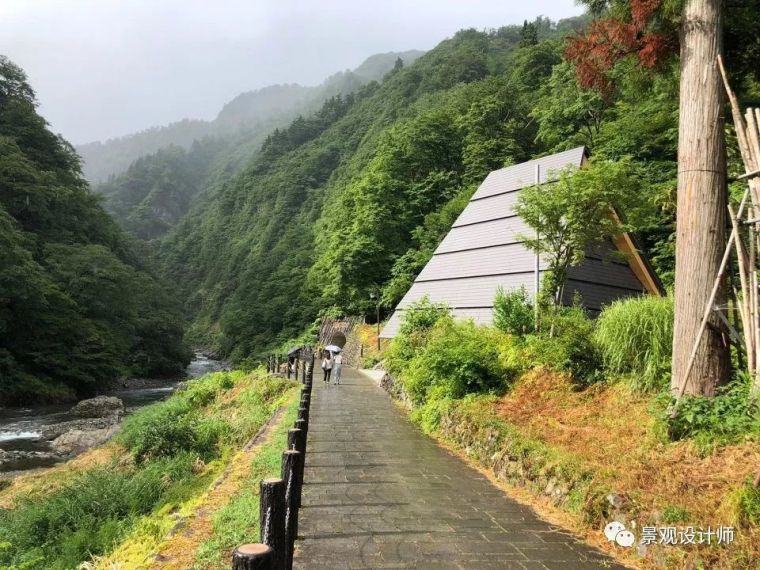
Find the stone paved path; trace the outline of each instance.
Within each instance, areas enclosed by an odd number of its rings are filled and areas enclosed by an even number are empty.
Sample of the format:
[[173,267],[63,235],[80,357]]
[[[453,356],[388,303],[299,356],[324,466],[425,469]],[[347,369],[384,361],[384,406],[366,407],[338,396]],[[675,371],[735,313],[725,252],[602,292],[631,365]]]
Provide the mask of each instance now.
[[610,568],[623,569],[599,551],[591,548],[559,528],[541,520],[530,509],[511,500],[482,475],[440,447],[411,424],[374,382],[354,370],[345,370],[342,385],[325,387],[317,370],[312,397],[304,487],[295,569],[409,568],[470,569],[493,568],[526,570]]

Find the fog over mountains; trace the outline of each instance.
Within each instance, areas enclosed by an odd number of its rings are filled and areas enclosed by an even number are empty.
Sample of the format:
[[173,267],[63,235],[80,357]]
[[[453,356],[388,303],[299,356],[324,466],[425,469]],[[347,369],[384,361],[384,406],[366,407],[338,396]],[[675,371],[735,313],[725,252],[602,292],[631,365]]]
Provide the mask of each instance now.
[[158,126],[121,137],[80,145],[75,148],[82,157],[85,177],[92,183],[98,183],[124,171],[133,161],[142,156],[172,145],[189,148],[193,141],[209,136],[219,136],[242,130],[248,130],[250,135],[263,135],[277,126],[283,126],[299,115],[306,115],[317,109],[323,101],[334,95],[351,93],[368,82],[379,79],[393,67],[398,57],[408,66],[424,53],[416,49],[403,52],[391,52],[372,55],[355,69],[335,73],[316,86],[305,86],[297,84],[281,84],[241,93],[223,106],[214,120],[208,121],[189,118],[163,126]]

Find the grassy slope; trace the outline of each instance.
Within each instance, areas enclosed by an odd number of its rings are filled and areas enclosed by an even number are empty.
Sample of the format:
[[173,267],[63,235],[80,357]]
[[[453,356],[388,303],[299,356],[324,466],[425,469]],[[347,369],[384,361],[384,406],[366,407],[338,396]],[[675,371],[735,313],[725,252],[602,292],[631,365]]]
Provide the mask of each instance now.
[[[12,568],[69,568],[92,557],[95,567],[142,567],[177,521],[192,514],[207,498],[210,485],[239,459],[238,448],[252,437],[284,403],[293,401],[295,383],[265,377],[261,374],[219,373],[191,382],[187,391],[175,395],[166,402],[146,408],[128,421],[117,440],[90,452],[65,465],[37,474],[22,477],[0,493],[0,566]],[[218,433],[223,434],[208,450],[175,450],[170,457],[147,456],[141,459],[127,448],[131,431],[150,439],[156,427],[150,421],[183,402],[191,402],[191,413],[204,433],[223,425]],[[128,489],[127,508],[103,516],[97,504],[111,493],[118,504],[118,489]],[[178,418],[171,422],[174,426],[183,424]]]
[[279,472],[281,454],[286,445],[287,431],[295,419],[298,402],[294,390],[288,394],[289,400],[283,413],[272,417],[274,423],[264,427],[256,444],[231,454],[215,472],[213,483],[203,487],[202,493],[193,496],[183,504],[170,510],[163,509],[146,518],[134,532],[109,555],[97,561],[95,568],[156,568],[171,569],[228,567],[232,549],[243,542],[255,542],[259,534],[258,523],[258,481]]

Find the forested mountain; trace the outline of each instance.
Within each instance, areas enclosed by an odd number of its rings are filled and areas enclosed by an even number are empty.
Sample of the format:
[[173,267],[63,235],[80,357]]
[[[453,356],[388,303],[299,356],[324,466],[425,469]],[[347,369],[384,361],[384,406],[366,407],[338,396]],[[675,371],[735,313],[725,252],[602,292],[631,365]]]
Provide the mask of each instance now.
[[228,150],[238,137],[205,137],[193,142],[187,150],[180,146],[169,146],[149,155],[140,158],[130,165],[126,172],[98,186],[97,191],[105,196],[105,207],[125,229],[140,239],[149,240],[161,236],[174,226],[187,212],[194,197],[206,188],[214,161],[222,150]]
[[91,193],[81,174],[79,160],[69,143],[52,134],[43,118],[37,114],[35,96],[22,70],[0,55],[0,404],[46,398],[63,399],[93,393],[100,385],[123,374],[168,375],[182,373],[190,355],[182,342],[183,326],[181,311],[168,287],[152,271],[146,249],[125,234],[101,207],[101,198]]
[[424,52],[414,50],[403,52],[391,52],[372,56],[354,70],[336,73],[317,86],[303,86],[296,84],[275,85],[240,94],[225,105],[213,121],[192,120],[187,119],[162,127],[156,127],[130,135],[105,141],[78,145],[77,152],[82,156],[84,176],[92,183],[104,182],[114,175],[123,173],[134,160],[169,146],[177,146],[187,149],[197,140],[210,136],[218,137],[236,134],[241,129],[245,131],[244,139],[254,139],[257,147],[269,131],[278,126],[284,126],[300,114],[309,114],[317,110],[324,100],[337,95],[351,93],[369,81],[378,80],[392,68],[399,57],[409,65]]
[[[242,172],[203,197],[161,244],[161,256],[168,275],[180,285],[194,319],[193,338],[197,341],[218,343],[224,352],[238,359],[257,353],[279,338],[294,334],[314,318],[320,308],[333,305],[344,311],[361,312],[369,306],[369,293],[382,288],[388,307],[398,299],[488,170],[560,147],[588,143],[615,131],[612,104],[578,88],[573,72],[562,62],[563,36],[586,20],[576,19],[554,25],[544,20],[487,32],[464,30],[409,65],[395,70],[380,83],[370,83],[352,96],[331,99],[316,113],[270,135],[251,164]],[[671,81],[641,76],[619,98],[637,100],[640,88],[661,92],[655,109],[641,112],[646,120],[672,118],[675,106]],[[673,130],[652,125],[657,139],[616,140],[608,154],[673,152]],[[676,172],[672,153],[666,166],[654,176],[667,181]],[[651,226],[662,227],[659,208],[652,206]],[[597,118],[606,111],[611,124],[603,130]],[[648,200],[655,186],[642,189],[642,199]]]

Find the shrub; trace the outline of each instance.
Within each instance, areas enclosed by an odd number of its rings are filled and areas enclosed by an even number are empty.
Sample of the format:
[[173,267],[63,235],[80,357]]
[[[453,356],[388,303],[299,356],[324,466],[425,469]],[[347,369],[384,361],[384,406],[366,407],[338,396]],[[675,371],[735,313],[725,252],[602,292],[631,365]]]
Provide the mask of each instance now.
[[216,453],[218,444],[230,431],[229,425],[222,420],[200,417],[195,406],[196,402],[207,399],[208,389],[204,387],[172,398],[166,401],[144,408],[126,419],[118,438],[120,442],[132,452],[138,464],[150,459],[174,456],[182,452],[191,452],[205,459],[213,457]]
[[557,371],[567,373],[578,383],[591,383],[599,377],[600,357],[592,340],[594,328],[594,324],[580,307],[565,307],[548,314],[544,318],[546,329],[539,334],[529,335],[525,338],[522,355],[526,364],[530,366],[545,366]]
[[707,453],[717,445],[725,445],[736,441],[748,434],[760,435],[760,413],[757,405],[749,396],[751,382],[745,377],[720,389],[715,397],[684,395],[677,404],[673,403],[662,412],[661,417],[671,440],[678,440],[692,438],[700,450]]
[[410,304],[403,312],[404,316],[399,329],[399,333],[393,340],[385,356],[387,369],[396,374],[402,374],[420,350],[424,348],[427,342],[429,333],[436,324],[441,321],[454,322],[450,312],[445,304],[432,303],[426,295],[420,301]]
[[517,376],[519,370],[507,367],[502,356],[502,346],[509,339],[494,329],[475,325],[472,321],[454,321],[450,319],[441,319],[430,330],[426,343],[409,363],[401,379],[408,394],[417,405],[433,399],[460,398],[469,393],[501,391]]
[[534,321],[534,308],[524,287],[505,293],[500,285],[494,298],[493,319],[494,327],[504,332],[520,336],[533,332],[535,326]]
[[370,355],[363,358],[362,363],[362,367],[366,369],[370,369],[382,361],[382,357],[379,355]]
[[399,329],[400,334],[408,336],[418,333],[428,331],[440,320],[450,314],[450,308],[444,303],[432,303],[427,295],[419,301],[411,304],[404,309],[404,317]]
[[671,298],[646,296],[617,301],[604,309],[597,321],[594,341],[599,348],[605,365],[611,372],[629,374],[634,387],[644,390],[662,389],[670,372],[673,335],[673,303]]
[[438,429],[442,417],[447,410],[451,407],[453,400],[444,397],[440,399],[433,396],[422,406],[412,411],[411,418],[414,422],[418,423],[425,433],[431,433]]
[[125,430],[121,437],[121,441],[133,454],[138,464],[150,459],[171,457],[183,452],[191,452],[207,460],[216,455],[218,443],[230,432],[230,427],[225,421],[218,419],[201,419],[196,414],[176,415],[171,408],[161,408],[125,426]]

